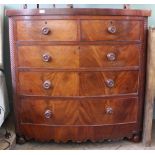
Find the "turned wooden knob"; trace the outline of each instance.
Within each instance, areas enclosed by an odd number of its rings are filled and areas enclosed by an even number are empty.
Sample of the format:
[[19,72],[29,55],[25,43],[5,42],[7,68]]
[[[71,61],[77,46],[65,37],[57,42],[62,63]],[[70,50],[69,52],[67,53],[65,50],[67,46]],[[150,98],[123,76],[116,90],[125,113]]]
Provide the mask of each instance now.
[[107,59],[110,61],[115,61],[116,59],[116,54],[112,52],[111,52],[107,54]]
[[110,79],[106,80],[106,86],[110,88],[114,87],[115,83],[114,80]]
[[51,60],[51,56],[47,54],[43,54],[42,56],[42,60],[45,62],[49,62]]
[[43,27],[42,30],[42,34],[44,35],[48,35],[50,31],[51,30],[47,27]]
[[45,118],[49,119],[50,118],[51,118],[53,113],[52,112],[51,110],[46,110],[44,113]]
[[50,89],[52,85],[51,81],[47,80],[43,83],[43,88],[46,89]]
[[106,110],[106,114],[112,114],[113,113],[113,109],[111,107],[107,107]]
[[112,34],[116,33],[117,30],[115,26],[109,26],[108,28],[108,32]]

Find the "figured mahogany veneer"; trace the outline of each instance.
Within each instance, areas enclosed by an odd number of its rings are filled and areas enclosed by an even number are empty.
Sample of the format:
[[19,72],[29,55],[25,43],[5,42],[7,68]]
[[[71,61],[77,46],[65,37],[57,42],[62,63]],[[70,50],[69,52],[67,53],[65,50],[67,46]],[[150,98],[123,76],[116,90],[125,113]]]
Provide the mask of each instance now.
[[[38,20],[34,21],[17,21],[17,40],[23,40],[40,41],[76,41],[77,39],[77,24],[76,20],[46,20]],[[46,35],[46,31],[44,35],[44,32],[42,32],[47,28],[49,29]],[[21,33],[22,32],[24,33]]]
[[[43,68],[41,67],[48,68],[78,68],[79,66],[79,53],[78,46],[19,46],[18,49],[18,53],[19,67],[30,67],[30,68],[34,67],[38,67]],[[46,55],[50,57],[51,58],[47,61],[44,61],[44,60],[43,56]]]
[[103,40],[108,41],[115,40],[119,41],[130,40],[141,40],[141,36],[140,29],[141,23],[138,21],[131,21],[125,20],[127,21],[119,20],[82,20],[81,25],[81,37],[83,41],[99,41]]
[[10,48],[12,76],[15,118],[16,118],[16,131],[23,143],[23,138],[44,141],[66,142],[70,140],[76,142],[83,142],[89,140],[93,142],[108,139],[121,139],[125,137],[137,142],[140,138],[142,130],[143,106],[144,97],[145,75],[146,49],[147,16],[150,16],[151,11],[143,10],[99,9],[43,9],[28,10],[8,10],[10,38]]
[[[34,68],[32,67],[57,68],[71,68],[78,69],[76,68],[104,67],[114,67],[135,66],[139,66],[139,63],[141,47],[140,45],[132,44],[128,45],[103,45],[97,46],[93,45],[89,46],[90,45],[84,46],[74,46],[76,45],[70,46],[19,46],[18,49],[18,55],[19,67],[27,67]],[[45,55],[49,57],[48,61],[43,60]],[[110,60],[110,57],[114,57],[112,58]]]
[[[103,125],[125,123],[133,123],[137,122],[138,104],[138,102],[137,98],[130,98],[132,99],[126,98],[128,99],[117,99],[119,100],[113,99],[94,99],[78,100],[74,100],[70,99],[64,100],[56,99],[58,100],[45,100],[41,99],[39,101],[38,99],[34,100],[25,99],[21,100],[21,123],[24,124],[29,123],[37,125],[38,124],[42,125],[45,124],[50,126],[63,125],[80,125],[78,126],[87,125]],[[47,118],[44,114],[49,111],[51,111],[51,115]],[[107,110],[112,109],[111,113]]]
[[[52,96],[98,96],[107,95],[133,93],[137,93],[138,91],[138,72],[136,71],[130,71],[118,72],[114,71],[112,72],[19,72],[19,89],[21,94],[35,95]],[[50,80],[51,85],[48,89],[44,88],[43,84],[48,80],[49,82]],[[113,87],[109,87],[107,82],[109,79],[114,81],[114,85]]]

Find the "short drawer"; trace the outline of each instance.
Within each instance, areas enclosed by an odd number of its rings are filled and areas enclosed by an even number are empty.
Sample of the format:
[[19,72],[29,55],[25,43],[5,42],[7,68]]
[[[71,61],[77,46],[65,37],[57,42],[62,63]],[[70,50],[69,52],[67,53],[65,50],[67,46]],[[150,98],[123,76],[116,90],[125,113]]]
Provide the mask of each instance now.
[[136,71],[125,71],[119,72],[121,71],[93,72],[71,72],[67,71],[69,72],[19,72],[19,88],[20,94],[34,95],[53,96],[94,96],[113,95],[124,94],[133,93],[137,93],[138,91],[138,72]]
[[20,116],[21,118],[21,123],[43,124],[54,125],[110,125],[120,123],[136,123],[137,119],[138,107],[138,99],[136,98],[127,98],[121,99],[116,98],[112,99],[86,99],[80,100],[64,99],[62,100],[58,99],[52,100],[44,99],[22,99],[21,104]]
[[140,45],[132,44],[130,45],[102,45],[82,46],[80,48],[80,52],[79,63],[80,67],[86,68],[95,67],[128,67],[139,66],[140,54],[141,47]]
[[129,45],[94,45],[90,46],[86,45],[76,46],[26,46],[19,46],[18,49],[18,66],[21,67],[30,67],[51,68],[72,68],[76,69],[81,68],[102,67],[126,67],[139,66],[140,54],[141,46],[136,44],[131,44]]
[[78,96],[79,80],[78,74],[74,72],[20,72],[19,75],[19,81],[20,93],[23,94],[33,95],[58,96]]
[[21,67],[33,67],[54,68],[78,68],[79,66],[79,57],[78,46],[22,46],[18,47],[18,66]]
[[82,36],[81,37],[83,41],[114,41],[137,41],[142,39],[142,33],[140,32],[141,28],[140,29],[141,23],[140,21],[122,20],[82,20],[81,23],[81,32]]
[[19,20],[21,21],[17,21],[17,40],[22,41],[76,41],[77,39],[77,24],[76,20],[32,20]]

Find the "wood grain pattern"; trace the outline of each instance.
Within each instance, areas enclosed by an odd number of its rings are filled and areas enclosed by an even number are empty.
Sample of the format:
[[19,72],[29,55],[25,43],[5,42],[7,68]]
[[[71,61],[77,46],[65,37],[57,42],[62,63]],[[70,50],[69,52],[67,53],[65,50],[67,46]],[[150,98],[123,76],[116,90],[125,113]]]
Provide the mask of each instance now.
[[[18,49],[18,53],[19,67],[38,67],[43,68],[41,67],[52,68],[78,68],[79,66],[79,55],[78,46],[19,46]],[[51,58],[52,59],[48,62],[44,62],[43,59],[43,55],[46,54],[50,56]]]
[[[102,99],[73,100],[69,99],[63,100],[57,99],[59,100],[29,100],[28,98],[21,101],[21,112],[20,114],[22,123],[40,124],[53,125],[80,125],[78,126],[87,125],[106,125],[122,123],[134,123],[138,120],[137,119],[136,115],[138,110],[138,102],[137,98],[117,99],[110,99],[106,100]],[[52,111],[52,116],[49,118],[45,118],[44,114],[47,109]],[[106,108],[111,107],[113,111],[112,114],[110,114],[106,113]]]
[[143,132],[143,128],[144,116],[144,108],[145,102],[144,104],[145,99],[145,95],[146,91],[145,87],[146,85],[146,76],[147,78],[146,74],[147,68],[146,70],[147,58],[147,38],[148,24],[147,26],[148,22],[148,18],[144,18],[144,20],[142,26],[142,32],[140,33],[143,33],[143,38],[142,51],[144,51],[142,55],[140,55],[140,63],[141,65],[139,74],[140,80],[141,81],[139,86],[139,102],[140,106],[138,115],[138,119],[140,120],[137,124],[138,127],[142,129],[142,133]]
[[[37,95],[54,96],[78,96],[79,90],[78,91],[79,85],[79,81],[78,74],[74,72],[70,73],[66,72],[40,72],[42,73],[36,72],[20,72],[19,75],[19,81],[20,93],[23,94]],[[43,83],[47,80],[49,80],[50,81],[52,85],[51,88],[47,89],[44,89],[43,87]]]
[[[98,46],[93,45],[91,46],[80,46],[80,50],[79,63],[80,67],[87,67],[85,68],[94,67],[104,67],[102,68],[109,67],[122,67],[124,68],[128,66],[139,66],[139,61],[140,49],[141,49],[139,45],[132,44],[128,45],[107,45],[107,44],[103,46],[96,45]],[[114,53],[116,57],[115,60],[111,61],[107,59],[107,55],[110,53]]]
[[136,123],[128,123],[126,124],[122,124],[102,126],[51,126],[42,125],[26,124],[21,124],[21,129],[22,133],[27,140],[29,140],[31,139],[44,142],[45,141],[49,141],[53,140],[58,143],[62,142],[64,143],[65,142],[72,141],[77,143],[78,142],[87,142],[85,141],[90,140],[93,142],[102,142],[105,140],[111,140],[122,139],[122,137],[131,137],[137,129]]
[[144,122],[144,126],[143,141],[146,147],[147,146],[151,146],[152,138],[152,131],[153,113],[154,106],[155,90],[155,85],[154,81],[155,71],[155,60],[154,62],[155,57],[154,50],[155,45],[154,47],[155,35],[155,29],[153,28],[149,28],[148,37],[148,49],[147,66],[147,80],[146,88],[145,101],[145,105]]
[[[141,40],[140,26],[140,22],[138,21],[130,21],[108,20],[82,20],[81,23],[81,28],[82,32],[81,33],[82,41],[99,41],[104,40],[111,41],[115,40],[119,41],[132,40]],[[114,34],[108,32],[108,28],[111,26],[115,26],[116,28],[116,33],[112,33]]]
[[12,79],[13,99],[13,106],[14,110],[13,111],[15,123],[15,127],[16,131],[20,136],[20,130],[19,115],[18,110],[19,112],[18,100],[17,87],[18,89],[17,84],[17,80],[16,82],[17,78],[15,77],[17,77],[16,66],[17,65],[16,62],[16,53],[15,55],[16,48],[15,44],[16,36],[14,35],[15,31],[15,21],[13,17],[11,18],[9,18],[9,36],[10,50],[10,54],[11,70]]
[[[20,72],[19,75],[19,82],[20,92],[21,94],[34,95],[56,96],[97,96],[118,94],[137,93],[138,89],[138,72],[136,71],[130,71],[118,72],[114,71],[116,72],[79,72],[81,73],[75,72]],[[113,79],[115,84],[113,88],[109,88],[106,84],[107,79]],[[42,85],[47,80],[48,80],[52,83],[52,87],[48,89],[44,89]]]
[[[121,94],[136,93],[138,92],[137,87],[138,89],[138,72],[136,71],[129,71],[119,72],[115,71],[113,72],[81,72],[79,76],[80,80],[79,79],[80,86],[79,91],[80,89],[80,96],[92,96],[94,95],[101,96],[105,94],[106,95]],[[106,81],[110,79],[114,81],[114,86],[111,88],[110,88],[106,85]]]
[[66,142],[70,140],[76,142],[83,142],[89,140],[93,142],[98,141],[102,141],[105,139],[114,139],[127,137],[136,141],[140,138],[142,130],[145,77],[146,47],[147,17],[152,12],[143,10],[103,9],[45,9],[45,14],[39,14],[40,9],[34,10],[13,10],[7,11],[10,21],[10,36],[12,75],[12,79],[14,94],[14,107],[16,115],[16,131],[18,136],[23,138],[44,141]]
[[40,13],[40,10],[38,9],[19,10],[7,10],[6,13],[7,16],[32,16],[37,15],[35,16],[41,15],[39,16],[48,15],[57,15],[62,16],[67,15],[69,16],[74,15],[83,15],[94,16],[92,15],[101,16],[110,16],[108,15],[115,16],[150,16],[151,14],[151,10],[137,10],[131,9],[133,10],[127,9],[113,9],[91,8],[76,8],[72,9],[62,8],[53,8],[55,9],[49,8],[51,9],[45,9],[44,8],[45,12],[44,14]]
[[[114,45],[94,46],[96,45],[88,46],[75,46],[77,45],[71,46],[19,46],[18,49],[18,62],[19,62],[18,66],[21,67],[38,67],[43,68],[41,67],[48,68],[80,68],[101,67],[118,67],[135,66],[139,66],[140,52],[141,48],[140,45],[137,45],[131,44],[129,45]],[[116,55],[116,59],[113,61],[108,60],[107,56],[109,53],[113,53]],[[50,55],[51,59],[49,62],[44,62],[42,58],[44,54]]]
[[[39,41],[76,41],[77,39],[77,24],[75,20],[49,20],[51,21],[45,20],[37,20],[33,21],[17,21],[17,40],[29,40],[34,41],[32,40]],[[49,34],[45,35],[42,34],[42,28],[44,27],[48,27],[50,30]]]
[[131,20],[137,21],[135,20],[142,21],[144,20],[144,17],[142,16],[113,16],[111,15],[107,16],[109,15],[102,16],[92,15],[94,16],[87,15],[83,16],[79,15],[74,16],[76,15],[65,16],[67,15],[43,15],[39,16],[39,19],[37,15],[32,15],[34,16],[16,16],[12,17],[17,21],[22,20],[26,21],[24,20],[28,21],[26,20],[45,20],[43,21],[48,20],[85,20],[83,19],[88,20],[129,20],[133,21]]

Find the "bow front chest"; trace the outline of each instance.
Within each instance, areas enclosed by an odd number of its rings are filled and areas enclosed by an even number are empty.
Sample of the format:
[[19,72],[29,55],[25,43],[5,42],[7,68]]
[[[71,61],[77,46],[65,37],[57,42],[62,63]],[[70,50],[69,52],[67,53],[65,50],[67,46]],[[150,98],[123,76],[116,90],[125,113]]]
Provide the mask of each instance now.
[[103,9],[36,9],[32,10],[26,9],[24,10],[8,10],[6,14],[9,16],[10,48],[12,77],[14,104],[14,108],[16,123],[16,130],[18,137],[26,139],[34,139],[40,141],[48,141],[53,140],[57,142],[66,142],[70,140],[76,142],[83,142],[89,140],[94,141],[101,141],[107,139],[118,139],[126,137],[135,141],[139,141],[142,130],[145,78],[146,50],[147,17],[150,16],[150,11],[143,10]]

